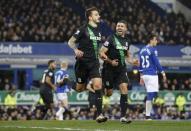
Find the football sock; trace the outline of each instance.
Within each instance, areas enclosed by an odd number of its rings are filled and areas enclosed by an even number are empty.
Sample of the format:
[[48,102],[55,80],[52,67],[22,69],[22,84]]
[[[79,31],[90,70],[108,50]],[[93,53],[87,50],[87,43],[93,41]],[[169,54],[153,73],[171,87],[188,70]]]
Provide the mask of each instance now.
[[128,104],[127,99],[127,94],[121,94],[120,101],[121,113],[121,117],[125,117],[127,108],[127,102]]
[[95,90],[95,98],[96,100],[95,105],[97,109],[97,115],[99,116],[102,112],[102,90]]

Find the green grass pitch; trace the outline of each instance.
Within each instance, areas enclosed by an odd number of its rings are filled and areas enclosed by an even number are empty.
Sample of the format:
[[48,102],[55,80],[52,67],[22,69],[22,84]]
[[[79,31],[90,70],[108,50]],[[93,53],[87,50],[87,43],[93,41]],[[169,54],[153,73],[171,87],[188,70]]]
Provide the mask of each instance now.
[[122,124],[118,121],[109,121],[105,123],[96,123],[95,121],[89,120],[82,120],[84,121],[75,120],[55,121],[32,120],[30,121],[0,121],[0,131],[191,131],[191,121],[133,121],[132,123],[128,124]]

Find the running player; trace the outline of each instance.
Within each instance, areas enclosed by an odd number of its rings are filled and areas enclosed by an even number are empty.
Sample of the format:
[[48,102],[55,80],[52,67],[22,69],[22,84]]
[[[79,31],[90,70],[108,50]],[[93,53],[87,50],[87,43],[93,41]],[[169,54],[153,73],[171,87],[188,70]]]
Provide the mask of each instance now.
[[46,114],[49,108],[52,113],[53,107],[54,109],[53,99],[53,95],[52,90],[56,90],[56,85],[54,85],[55,81],[54,83],[54,71],[56,68],[56,64],[55,60],[49,60],[48,63],[48,69],[44,71],[43,77],[41,82],[42,82],[43,85],[42,86],[40,89],[40,95],[43,100],[43,101],[45,105],[45,115],[44,119],[46,119]]
[[70,92],[70,89],[68,83],[69,85],[69,75],[67,71],[68,67],[68,63],[66,61],[62,61],[60,65],[60,70],[58,70],[55,74],[55,80],[57,87],[56,92],[56,96],[59,104],[59,108],[57,112],[56,113],[56,119],[59,120],[63,120],[63,113],[66,111],[68,111],[68,92]]
[[158,53],[155,47],[158,43],[157,36],[152,34],[148,36],[148,45],[147,45],[141,49],[139,54],[140,68],[140,74],[141,72],[140,79],[140,84],[145,85],[147,93],[146,102],[146,119],[151,120],[151,116],[152,104],[153,99],[156,97],[159,90],[158,74],[158,71],[162,74],[164,82],[165,80],[166,82],[166,75],[162,67],[161,66],[157,57],[158,57]]
[[[75,71],[76,79],[77,85],[76,83],[75,90],[79,92],[80,92],[85,90],[89,79],[90,81],[91,79],[93,87],[95,91],[95,96],[96,102],[95,104],[97,109],[97,113],[98,117],[97,116],[96,120],[98,123],[107,121],[107,117],[103,116],[102,111],[102,83],[101,76],[99,70],[100,66],[98,58],[98,47],[101,42],[101,33],[99,29],[98,30],[98,25],[100,22],[100,16],[97,8],[93,7],[86,10],[86,17],[88,21],[88,23],[80,28],[70,39],[68,43],[70,47],[74,50],[76,57]],[[77,45],[78,42],[78,47]]]

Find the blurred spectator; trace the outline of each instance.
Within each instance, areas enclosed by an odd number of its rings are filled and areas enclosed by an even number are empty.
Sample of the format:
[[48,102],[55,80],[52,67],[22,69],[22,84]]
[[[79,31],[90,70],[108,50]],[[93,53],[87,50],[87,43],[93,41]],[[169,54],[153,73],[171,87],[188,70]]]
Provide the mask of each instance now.
[[[10,107],[4,106],[0,106],[0,120],[42,120],[43,112],[42,108],[41,108],[37,106],[35,110],[31,111],[31,106],[21,105],[13,109],[8,108]],[[177,108],[173,106],[168,106],[158,107],[157,106],[156,111],[153,115],[153,116],[155,119],[167,120],[177,120],[182,119],[187,120],[191,119],[191,107],[190,104],[184,112],[179,112]],[[71,107],[70,110],[71,114],[64,114],[64,120],[86,120],[93,119],[94,115],[94,111],[93,110],[89,110],[88,107],[85,106],[81,108],[78,107],[80,106],[73,106],[75,107]],[[139,120],[143,120],[144,118],[144,106],[142,105],[132,105],[128,106],[131,107],[127,110],[127,114],[130,119]],[[118,105],[116,104],[117,105],[112,105],[108,110],[104,110],[104,113],[108,116],[111,120],[115,120],[120,118],[120,110]],[[48,120],[49,119],[50,120],[55,119],[53,114],[49,112]],[[111,114],[109,115],[106,114]]]
[[134,42],[138,43],[142,42],[145,43],[146,41],[145,37],[146,37],[148,33],[152,32],[153,33],[158,34],[159,38],[162,43],[171,44],[176,44],[176,43],[189,45],[191,44],[190,40],[191,36],[191,28],[190,24],[186,20],[183,14],[179,13],[175,14],[174,12],[166,13],[166,15],[162,17],[149,6],[149,1],[145,0],[134,0],[136,1],[128,0],[108,0],[87,0],[89,1],[81,0],[74,0],[77,1],[75,2],[79,4],[84,8],[86,8],[92,6],[96,6],[100,9],[102,14],[101,15],[104,20],[114,30],[116,21],[117,21],[122,18],[128,21],[128,28]]
[[17,89],[11,89],[8,93],[6,97],[5,96],[4,105],[5,105],[9,106],[14,107],[17,105],[16,96],[15,98],[16,90]]
[[178,108],[178,110],[179,112],[184,111],[184,107],[186,103],[186,99],[184,95],[181,93],[177,96],[176,101],[177,102],[175,102]]
[[4,83],[4,90],[6,90],[7,91],[12,89],[12,85],[9,79],[7,78],[5,78]]

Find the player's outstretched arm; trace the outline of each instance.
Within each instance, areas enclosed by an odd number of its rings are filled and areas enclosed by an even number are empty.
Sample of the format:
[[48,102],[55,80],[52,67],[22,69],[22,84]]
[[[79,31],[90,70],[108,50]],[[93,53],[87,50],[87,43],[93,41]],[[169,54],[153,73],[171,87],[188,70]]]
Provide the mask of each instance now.
[[136,59],[132,58],[130,53],[131,52],[127,51],[127,57],[126,58],[127,62],[135,66],[139,66],[139,62],[138,59]]

